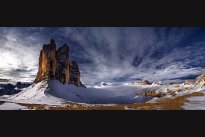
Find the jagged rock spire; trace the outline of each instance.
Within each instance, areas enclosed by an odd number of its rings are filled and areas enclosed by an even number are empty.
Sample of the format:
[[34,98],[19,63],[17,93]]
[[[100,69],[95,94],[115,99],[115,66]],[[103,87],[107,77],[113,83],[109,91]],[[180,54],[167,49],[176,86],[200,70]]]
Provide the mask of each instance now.
[[78,68],[78,65],[76,61],[71,61],[70,63],[69,56],[69,48],[68,44],[62,44],[64,45],[56,50],[56,46],[55,41],[54,39],[51,39],[50,44],[44,44],[42,49],[40,53],[39,62],[39,69],[36,78],[34,82],[37,83],[43,80],[56,79],[60,81],[60,82],[64,84],[65,83],[69,84],[72,83],[76,85],[77,86],[81,86],[82,84],[80,81],[80,72]]

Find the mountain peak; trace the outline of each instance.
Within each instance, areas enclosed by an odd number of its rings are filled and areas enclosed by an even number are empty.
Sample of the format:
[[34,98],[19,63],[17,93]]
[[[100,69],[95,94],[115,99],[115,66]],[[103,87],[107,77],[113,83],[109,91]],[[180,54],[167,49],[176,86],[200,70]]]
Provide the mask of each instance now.
[[61,83],[74,84],[77,86],[82,86],[82,84],[80,80],[80,71],[79,71],[77,62],[75,60],[74,62],[69,60],[69,48],[68,44],[64,44],[56,50],[56,46],[55,41],[54,39],[51,39],[50,44],[44,44],[42,49],[40,53],[39,62],[39,69],[36,78],[34,82],[37,83],[44,80],[56,79],[60,81]]
[[55,40],[53,39],[51,39],[50,42],[50,44],[55,44]]

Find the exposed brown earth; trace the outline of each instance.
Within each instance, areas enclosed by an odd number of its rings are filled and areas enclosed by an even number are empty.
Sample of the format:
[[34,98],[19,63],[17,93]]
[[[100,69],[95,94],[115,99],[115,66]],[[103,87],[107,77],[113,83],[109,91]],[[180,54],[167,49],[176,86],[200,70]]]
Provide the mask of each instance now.
[[155,102],[157,103],[143,103],[135,104],[131,104],[130,107],[141,110],[150,110],[155,109],[172,110],[183,110],[182,105],[189,100],[186,99],[193,96],[202,96],[205,94],[200,92],[196,92],[191,94],[190,94],[174,98],[160,98],[160,99]]
[[187,80],[185,80],[184,85],[191,85],[195,83]]
[[150,91],[146,91],[140,94],[143,96],[157,97],[161,97],[166,96],[166,93],[158,92],[155,91],[157,90],[148,90]]
[[183,110],[182,105],[189,100],[186,99],[193,96],[202,96],[205,94],[200,92],[196,92],[191,94],[190,94],[174,98],[161,98],[156,101],[157,102],[151,103],[140,103],[132,104],[114,105],[110,106],[100,105],[91,105],[85,104],[71,103],[69,102],[65,103],[66,107],[56,106],[51,106],[36,104],[21,104],[20,102],[20,105],[28,107],[29,109],[42,110],[125,110],[125,108],[127,108],[139,110],[158,110],[156,109],[165,110]]

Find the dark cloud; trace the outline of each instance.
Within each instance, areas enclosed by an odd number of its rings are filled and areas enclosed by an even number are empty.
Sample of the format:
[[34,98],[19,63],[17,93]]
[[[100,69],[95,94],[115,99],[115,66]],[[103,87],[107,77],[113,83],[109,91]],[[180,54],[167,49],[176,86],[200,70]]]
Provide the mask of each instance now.
[[9,82],[11,80],[9,79],[1,79],[0,77],[0,82]]
[[146,79],[155,80],[172,79],[200,74],[204,71],[205,63],[205,28],[172,28],[160,27],[156,28],[150,27],[69,27],[61,28],[39,27],[31,27],[9,28],[5,28],[0,28],[0,62],[0,77],[7,79],[11,79],[27,81],[33,81],[37,72],[39,55],[40,50],[43,44],[49,42],[51,38],[55,39],[58,46],[68,43],[70,47],[70,59],[78,61],[81,73],[82,81],[85,83],[103,81],[124,81],[136,79]]

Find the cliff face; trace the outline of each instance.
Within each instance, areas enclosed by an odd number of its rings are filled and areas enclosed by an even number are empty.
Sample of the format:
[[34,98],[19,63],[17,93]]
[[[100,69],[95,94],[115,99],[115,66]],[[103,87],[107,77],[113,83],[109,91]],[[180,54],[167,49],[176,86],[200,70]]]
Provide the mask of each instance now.
[[61,46],[57,51],[58,68],[57,74],[57,78],[60,82],[65,83],[70,83],[70,70],[69,55],[69,48],[67,44],[64,44],[62,48]]
[[78,68],[78,65],[76,61],[71,61],[71,65],[70,63],[71,69],[71,82],[76,83],[77,83],[77,86],[81,86],[80,77],[80,72]]
[[57,67],[56,50],[56,45],[54,40],[51,40],[50,44],[43,45],[43,47],[40,53],[39,62],[39,70],[37,74],[37,76],[35,80],[36,83],[41,81],[43,80],[47,80],[54,77],[58,67]]
[[64,84],[65,83],[70,84],[72,83],[76,85],[77,86],[83,86],[81,82],[80,81],[80,72],[78,68],[78,65],[76,61],[71,61],[70,63],[69,56],[69,48],[67,44],[65,44],[61,47],[56,50],[56,45],[54,40],[52,39],[51,38],[50,44],[43,45],[43,47],[40,53],[39,62],[39,69],[36,78],[34,82],[37,83],[43,80],[56,79],[60,81],[60,82]]

